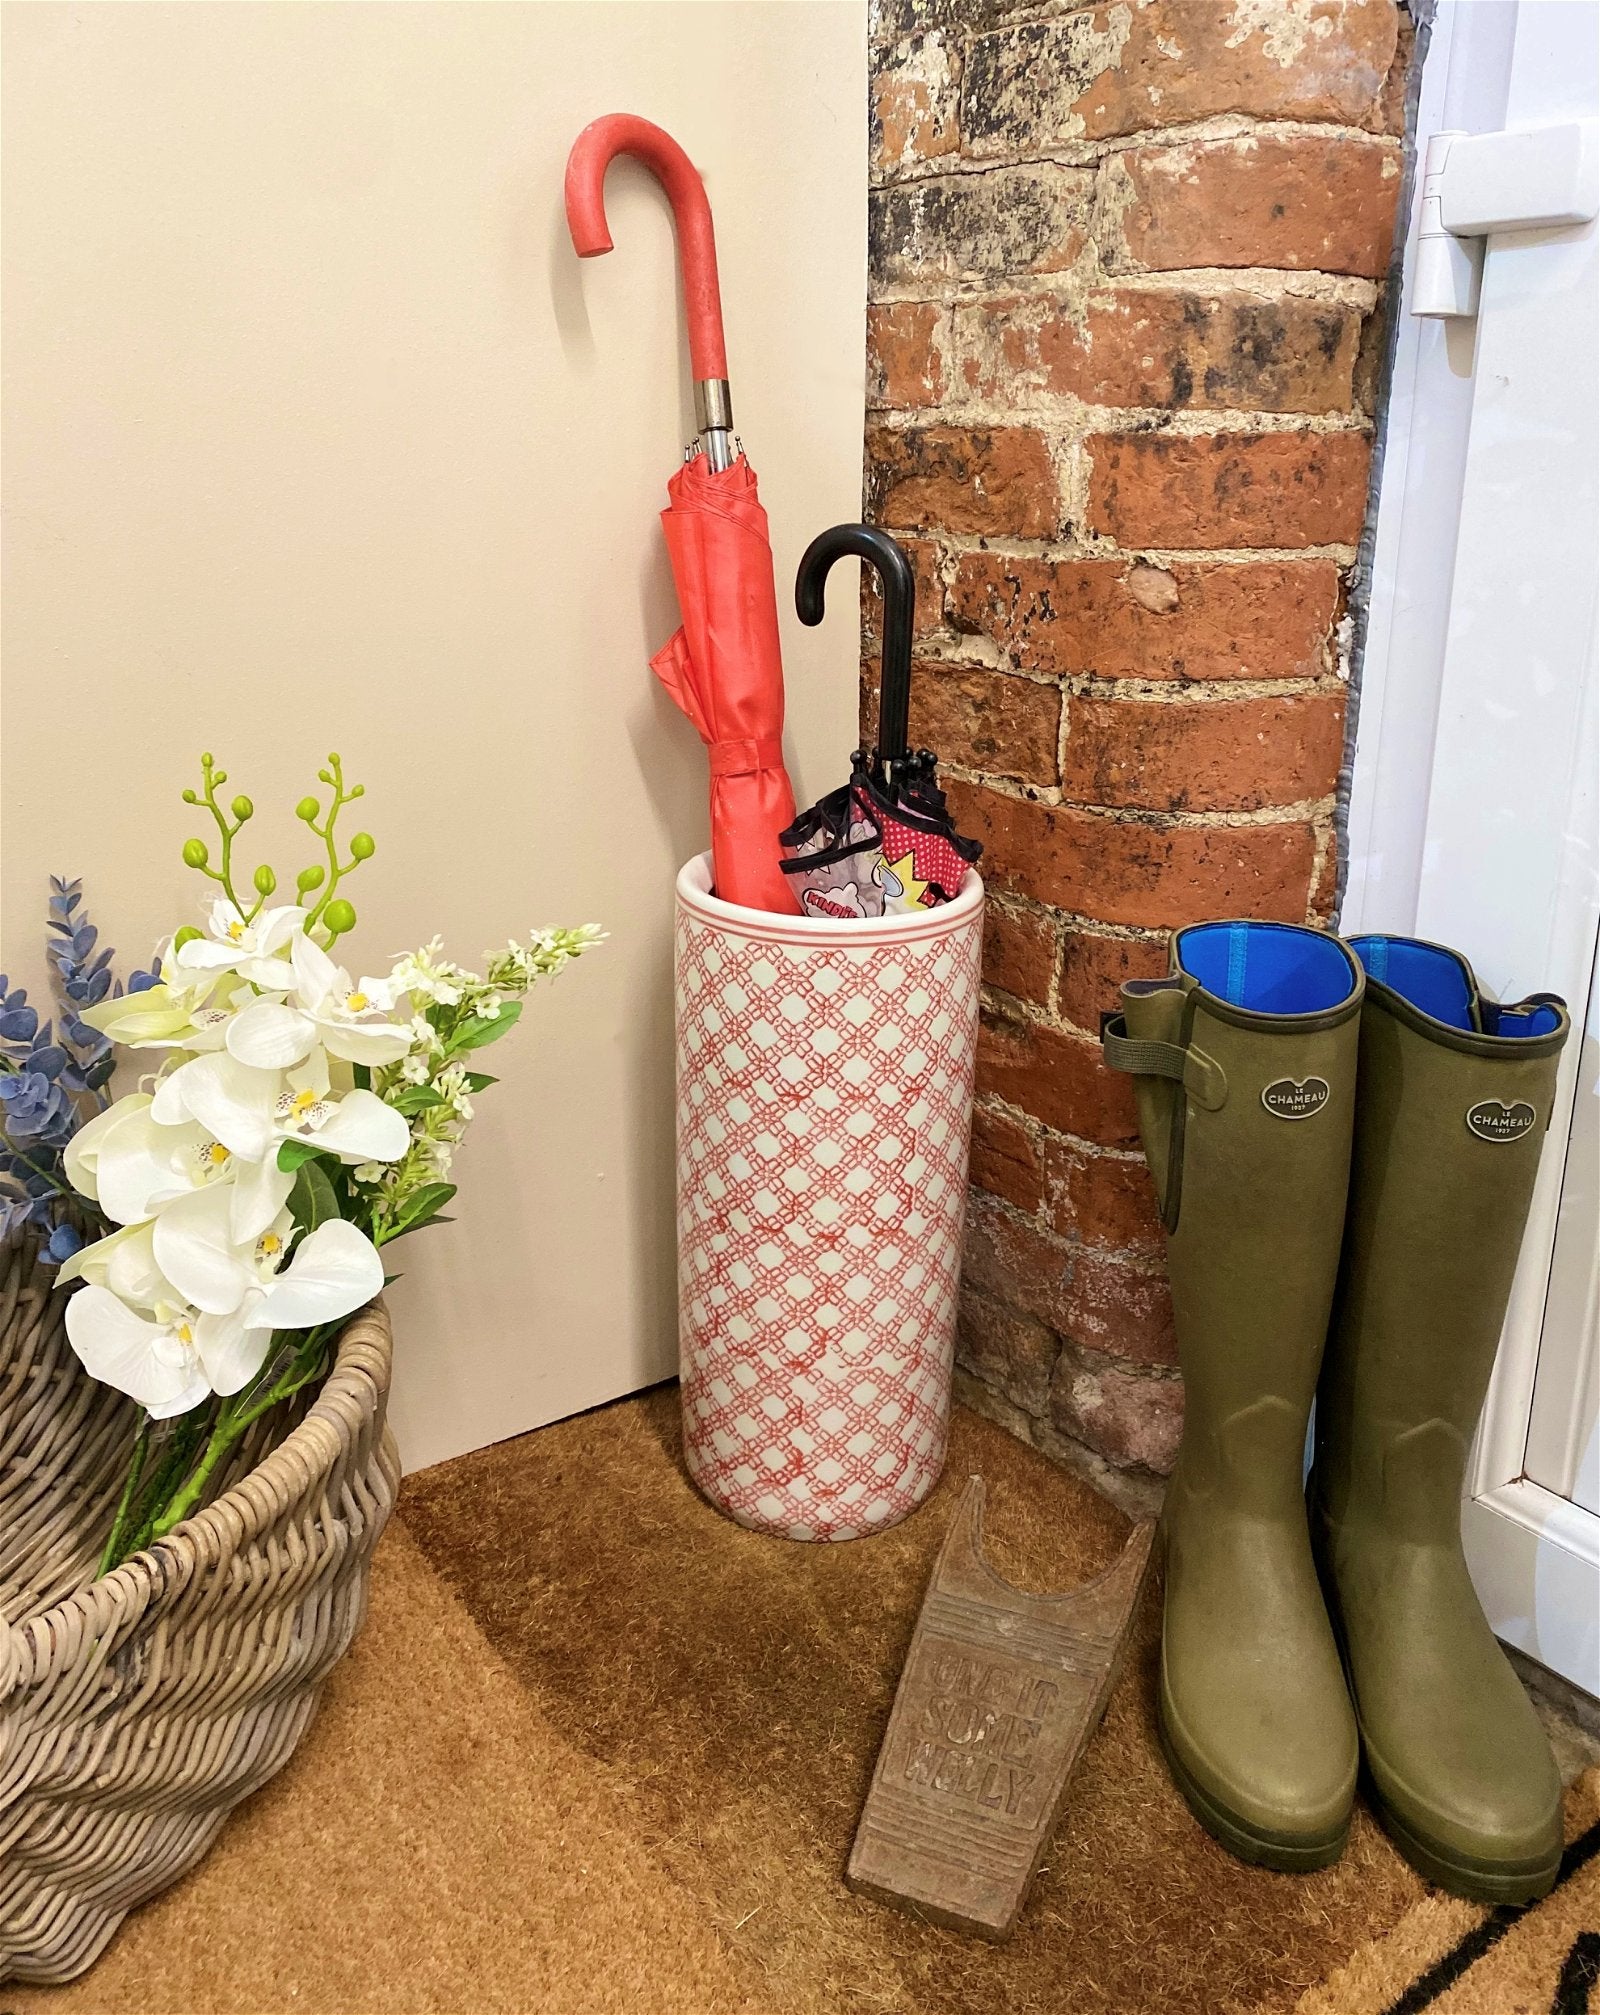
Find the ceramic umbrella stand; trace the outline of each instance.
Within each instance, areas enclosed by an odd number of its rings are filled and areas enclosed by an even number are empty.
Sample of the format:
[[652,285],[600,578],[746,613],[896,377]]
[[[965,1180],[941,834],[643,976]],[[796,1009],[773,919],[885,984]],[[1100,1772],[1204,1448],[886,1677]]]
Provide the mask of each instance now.
[[918,913],[841,921],[744,909],[713,896],[709,854],[690,861],[677,878],[676,957],[678,1219],[682,1398],[687,1465],[701,1492],[741,1525],[799,1540],[844,1540],[885,1528],[912,1512],[937,1481],[944,1462],[956,1319],[979,994],[983,883],[972,869],[953,901]]

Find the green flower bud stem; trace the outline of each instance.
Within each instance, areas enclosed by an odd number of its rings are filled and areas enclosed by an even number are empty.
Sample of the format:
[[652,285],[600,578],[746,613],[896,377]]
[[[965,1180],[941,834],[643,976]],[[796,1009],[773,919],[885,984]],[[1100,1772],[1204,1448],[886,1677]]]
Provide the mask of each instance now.
[[[318,807],[315,798],[303,799],[296,809],[298,815],[325,844],[327,855],[327,878],[315,907],[311,910],[305,927],[309,933],[319,923],[328,934],[328,944],[355,924],[355,913],[348,903],[340,903],[335,894],[342,878],[376,850],[371,835],[358,834],[352,842],[350,858],[341,864],[334,829],[341,808],[365,794],[363,784],[346,789],[340,755],[335,752],[328,756],[328,767],[319,772],[319,780],[329,785],[331,794],[324,822],[318,823],[316,815]],[[319,885],[307,881],[310,869],[303,871],[297,883],[303,892]],[[348,921],[334,923],[333,912],[343,918],[348,912]]]
[[221,840],[220,859],[216,868],[210,865],[208,852],[201,841],[189,841],[183,849],[184,862],[219,884],[230,902],[246,921],[253,920],[276,883],[275,878],[263,889],[260,869],[255,876],[256,900],[248,909],[240,899],[231,878],[231,850],[234,837],[255,812],[252,801],[241,793],[231,801],[232,821],[216,795],[227,780],[227,771],[218,768],[209,750],[201,755],[203,792],[185,789],[182,800],[189,804],[204,804],[215,820]]

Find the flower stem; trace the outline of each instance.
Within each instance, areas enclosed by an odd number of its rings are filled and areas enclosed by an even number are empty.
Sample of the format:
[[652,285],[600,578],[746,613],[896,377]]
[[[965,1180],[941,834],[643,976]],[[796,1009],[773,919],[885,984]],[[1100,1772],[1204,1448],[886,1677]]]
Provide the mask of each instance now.
[[121,1533],[119,1550],[114,1557],[108,1545],[101,1571],[109,1571],[144,1548],[150,1541],[154,1516],[185,1473],[199,1439],[205,1431],[209,1408],[199,1408],[177,1420],[161,1452],[153,1474],[133,1499]]
[[120,1548],[148,1452],[152,1423],[150,1416],[146,1413],[136,1434],[128,1475],[118,1505],[111,1530],[99,1561],[97,1574],[103,1576],[120,1562]]
[[74,1194],[70,1185],[64,1181],[62,1169],[52,1170],[37,1163],[19,1148],[8,1136],[5,1141],[6,1152],[14,1159],[51,1184],[53,1189],[60,1195],[69,1196]]
[[150,1538],[159,1540],[178,1525],[199,1505],[222,1459],[255,1421],[310,1382],[320,1369],[324,1345],[337,1324],[324,1324],[310,1330],[278,1380],[269,1384],[265,1373],[254,1385],[224,1405],[198,1465],[150,1524]]

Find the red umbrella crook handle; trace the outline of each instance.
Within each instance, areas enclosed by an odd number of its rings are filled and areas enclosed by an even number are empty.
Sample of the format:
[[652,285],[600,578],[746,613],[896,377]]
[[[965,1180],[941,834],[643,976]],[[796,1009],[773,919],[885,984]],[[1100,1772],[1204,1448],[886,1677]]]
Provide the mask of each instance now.
[[607,166],[619,152],[639,159],[663,185],[674,211],[680,252],[696,406],[696,420],[713,468],[726,468],[732,461],[732,415],[712,218],[702,179],[681,147],[664,130],[635,115],[614,114],[598,118],[582,131],[569,153],[565,176],[565,205],[572,241],[579,257],[595,257],[613,249],[604,209],[603,184]]

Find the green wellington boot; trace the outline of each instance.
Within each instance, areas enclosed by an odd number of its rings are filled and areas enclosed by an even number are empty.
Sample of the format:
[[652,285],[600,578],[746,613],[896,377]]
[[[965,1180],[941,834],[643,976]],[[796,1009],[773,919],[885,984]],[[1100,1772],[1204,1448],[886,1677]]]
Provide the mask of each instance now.
[[1141,1129],[1168,1232],[1168,1261],[1187,1404],[1183,1440],[1163,1511],[1166,1569],[1159,1710],[1162,1739],[1174,1777],[1199,1820],[1238,1856],[1279,1869],[1313,1869],[1337,1859],[1346,1838],[1357,1773],[1356,1725],[1312,1559],[1303,1494],[1305,1436],[1335,1287],[1348,1177],[1363,975],[1341,940],[1309,928],[1220,921],[1176,933],[1168,979],[1128,983],[1102,1037],[1108,1062],[1135,1075]]
[[1482,998],[1469,965],[1452,951],[1402,938],[1353,939],[1369,977],[1361,1021],[1358,1107],[1344,1256],[1319,1397],[1312,1502],[1313,1536],[1356,1700],[1367,1778],[1381,1821],[1417,1870],[1453,1893],[1499,1903],[1527,1902],[1552,1886],[1562,1848],[1561,1785],[1549,1743],[1518,1679],[1495,1641],[1469,1579],[1459,1536],[1464,1472],[1503,1323],[1568,1027],[1564,1006],[1549,996],[1505,1008]]

